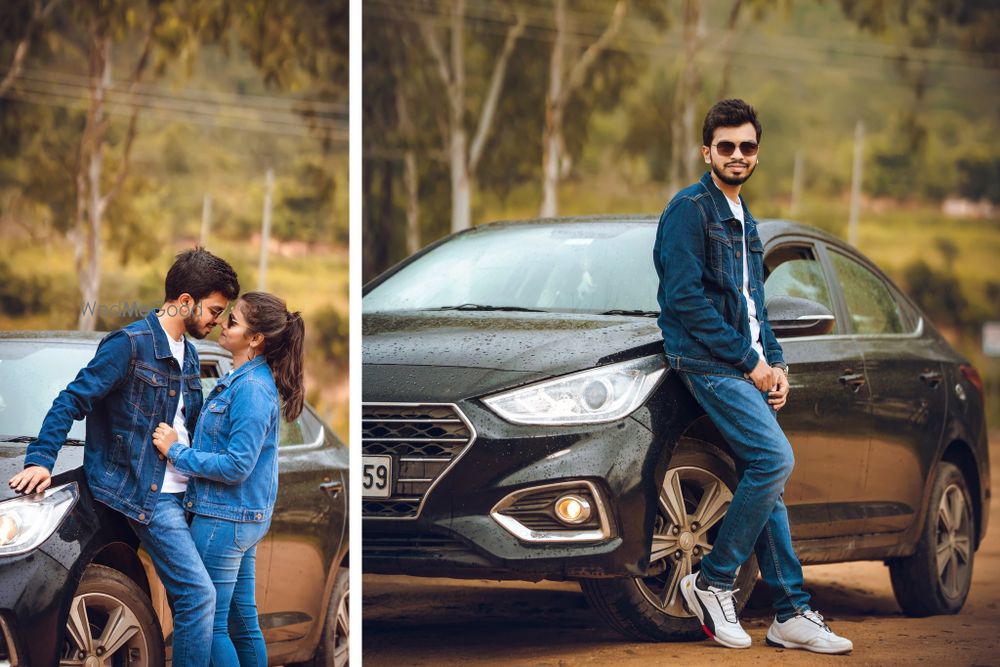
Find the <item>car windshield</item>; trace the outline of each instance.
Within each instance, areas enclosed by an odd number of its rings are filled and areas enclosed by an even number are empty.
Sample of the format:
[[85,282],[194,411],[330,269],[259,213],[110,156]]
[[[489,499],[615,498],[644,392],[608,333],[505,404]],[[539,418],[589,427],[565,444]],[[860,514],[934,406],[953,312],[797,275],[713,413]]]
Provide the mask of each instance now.
[[[0,436],[7,438],[37,437],[43,419],[56,397],[74,378],[81,368],[87,364],[96,352],[93,345],[73,345],[36,342],[0,342]],[[67,439],[82,441],[85,437],[85,421],[74,422]]]
[[486,227],[456,236],[411,262],[369,292],[362,301],[364,313],[437,309],[535,311],[577,313],[651,314],[657,312],[657,280],[651,256],[655,234],[655,224],[617,221],[604,223],[572,223]]

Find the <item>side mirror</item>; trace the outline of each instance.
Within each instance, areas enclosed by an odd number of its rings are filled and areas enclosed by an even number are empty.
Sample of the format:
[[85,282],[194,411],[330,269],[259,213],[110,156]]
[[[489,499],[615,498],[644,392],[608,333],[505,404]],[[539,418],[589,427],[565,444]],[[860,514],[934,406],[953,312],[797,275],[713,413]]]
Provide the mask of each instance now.
[[823,305],[806,299],[787,296],[777,296],[769,299],[766,303],[770,325],[776,336],[797,337],[829,334],[835,324],[835,317],[831,311]]

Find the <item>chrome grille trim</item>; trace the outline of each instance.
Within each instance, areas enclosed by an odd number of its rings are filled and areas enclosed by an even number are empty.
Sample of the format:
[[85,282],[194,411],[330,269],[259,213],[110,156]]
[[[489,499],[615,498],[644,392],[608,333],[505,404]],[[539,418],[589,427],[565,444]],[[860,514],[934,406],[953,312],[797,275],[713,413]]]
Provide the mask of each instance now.
[[[475,428],[455,403],[390,403],[364,402],[362,406],[362,455],[392,455],[397,475],[401,470],[401,464],[422,465],[424,475],[418,478],[397,477],[393,482],[392,494],[387,498],[362,498],[362,518],[366,520],[391,519],[408,520],[418,518],[427,499],[436,486],[471,447],[477,436]],[[392,433],[393,428],[381,428],[382,425],[414,425],[412,437],[380,437],[379,433]],[[433,446],[427,456],[419,455],[424,443]],[[399,411],[415,413],[413,418],[401,417]],[[423,492],[413,485],[430,484]],[[443,465],[442,469],[435,474],[429,468]],[[400,443],[398,451],[393,451],[394,443]],[[450,437],[439,437],[442,429],[446,436],[455,433]],[[405,485],[396,496],[398,485]],[[460,434],[463,426],[468,435]],[[407,511],[407,505],[416,507]],[[369,453],[368,445],[374,448]]]

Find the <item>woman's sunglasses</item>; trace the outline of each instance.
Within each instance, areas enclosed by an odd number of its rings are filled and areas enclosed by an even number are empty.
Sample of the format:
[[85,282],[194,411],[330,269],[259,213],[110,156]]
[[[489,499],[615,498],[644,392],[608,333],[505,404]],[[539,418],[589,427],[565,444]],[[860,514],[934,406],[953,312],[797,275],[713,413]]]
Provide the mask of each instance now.
[[[713,145],[720,156],[727,157],[732,156],[735,152],[737,146],[734,142],[728,141],[721,141]],[[756,142],[744,141],[739,144],[739,148],[742,155],[748,157],[756,155],[759,147]]]

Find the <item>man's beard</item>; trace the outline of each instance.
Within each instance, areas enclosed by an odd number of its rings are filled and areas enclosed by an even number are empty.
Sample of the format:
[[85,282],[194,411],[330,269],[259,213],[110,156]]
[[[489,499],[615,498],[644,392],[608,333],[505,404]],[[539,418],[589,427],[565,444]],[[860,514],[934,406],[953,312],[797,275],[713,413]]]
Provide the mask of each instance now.
[[745,165],[745,171],[743,175],[739,176],[726,176],[717,166],[713,160],[711,167],[713,172],[721,182],[731,186],[741,185],[750,177],[755,169],[756,165],[751,165],[748,163],[740,163]]
[[197,319],[197,310],[184,318],[184,322],[186,333],[192,337],[199,340],[204,339],[208,334],[208,332],[203,332]]

